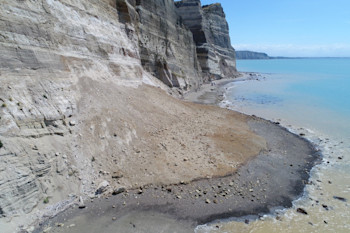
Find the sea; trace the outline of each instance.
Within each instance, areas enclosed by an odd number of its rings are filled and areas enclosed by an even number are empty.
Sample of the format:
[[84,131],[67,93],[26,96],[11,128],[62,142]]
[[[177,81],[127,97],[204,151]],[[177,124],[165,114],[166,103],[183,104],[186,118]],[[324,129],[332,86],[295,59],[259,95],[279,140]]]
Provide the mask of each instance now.
[[[293,202],[293,207],[288,209],[277,209],[272,213],[263,215],[257,218],[246,216],[239,218],[223,219],[207,225],[197,226],[195,233],[214,232],[250,232],[254,233],[289,232],[350,232],[350,58],[306,58],[302,59],[241,60],[237,60],[237,67],[239,71],[249,73],[245,77],[225,85],[226,92],[221,106],[251,115],[255,115],[275,122],[279,122],[290,131],[301,135],[314,144],[322,152],[322,163],[312,168],[310,181],[301,197]],[[308,214],[302,214],[297,212],[298,207],[304,209]]]

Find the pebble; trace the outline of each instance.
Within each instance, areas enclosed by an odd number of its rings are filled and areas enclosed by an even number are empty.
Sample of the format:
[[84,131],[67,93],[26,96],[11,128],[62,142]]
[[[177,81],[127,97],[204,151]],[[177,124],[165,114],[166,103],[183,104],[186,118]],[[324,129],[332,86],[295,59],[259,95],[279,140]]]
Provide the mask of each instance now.
[[83,199],[80,195],[79,200],[79,209],[82,209],[86,207],[84,203]]
[[341,201],[345,202],[348,200],[345,198],[337,196],[333,196],[333,198]]
[[127,190],[123,187],[121,187],[114,189],[114,190],[112,194],[113,195],[117,195],[122,193],[126,191]]
[[113,217],[112,220],[114,221],[118,218],[115,217]]
[[297,212],[303,214],[308,215],[308,213],[306,212],[307,211],[302,208],[297,208]]

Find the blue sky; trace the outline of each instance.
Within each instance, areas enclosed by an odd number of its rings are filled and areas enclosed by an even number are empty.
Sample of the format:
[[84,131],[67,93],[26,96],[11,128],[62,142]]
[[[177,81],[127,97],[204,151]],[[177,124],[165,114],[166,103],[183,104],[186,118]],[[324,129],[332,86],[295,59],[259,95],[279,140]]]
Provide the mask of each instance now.
[[265,52],[272,56],[346,56],[350,57],[350,0],[201,0],[202,5],[220,2],[223,6],[230,29],[231,43],[236,50],[248,50]]

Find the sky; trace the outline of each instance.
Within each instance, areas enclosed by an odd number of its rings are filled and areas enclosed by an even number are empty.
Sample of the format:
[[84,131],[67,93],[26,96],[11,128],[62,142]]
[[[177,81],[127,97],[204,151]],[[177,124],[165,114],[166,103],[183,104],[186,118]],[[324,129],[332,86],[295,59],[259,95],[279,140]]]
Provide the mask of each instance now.
[[229,26],[232,46],[237,50],[248,50],[268,53],[271,56],[332,57],[350,57],[350,0],[201,0],[203,5],[219,2],[223,6]]

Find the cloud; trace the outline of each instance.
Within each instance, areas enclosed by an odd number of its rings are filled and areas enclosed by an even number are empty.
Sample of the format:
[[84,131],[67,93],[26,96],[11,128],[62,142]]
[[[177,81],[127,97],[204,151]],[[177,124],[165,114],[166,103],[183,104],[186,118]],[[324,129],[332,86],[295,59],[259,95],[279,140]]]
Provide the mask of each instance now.
[[308,57],[317,56],[321,57],[325,56],[343,57],[350,57],[350,44],[322,44],[306,45],[284,44],[237,44],[232,46],[237,50],[248,50],[267,53],[271,56],[304,56]]

